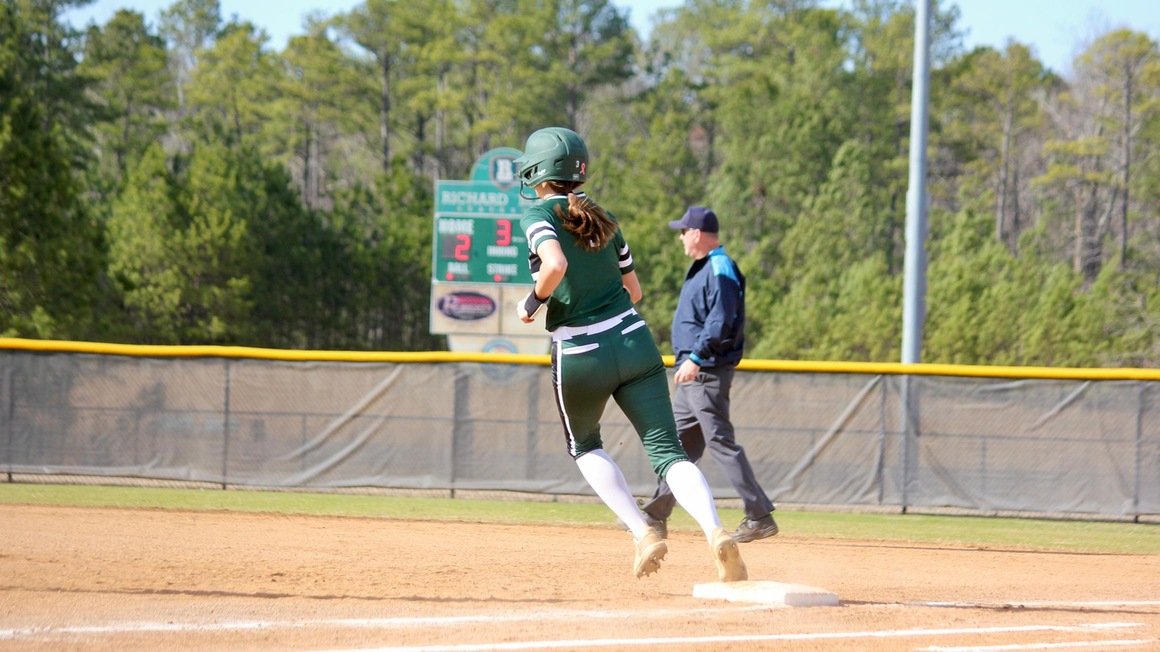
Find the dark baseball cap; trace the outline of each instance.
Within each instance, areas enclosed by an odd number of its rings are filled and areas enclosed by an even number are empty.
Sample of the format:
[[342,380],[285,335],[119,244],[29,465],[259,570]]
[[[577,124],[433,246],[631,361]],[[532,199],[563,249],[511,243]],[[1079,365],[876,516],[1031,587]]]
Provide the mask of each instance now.
[[699,206],[691,206],[685,213],[680,220],[668,222],[668,226],[673,229],[683,229],[688,228],[710,233],[717,233],[719,228],[717,216],[711,209]]

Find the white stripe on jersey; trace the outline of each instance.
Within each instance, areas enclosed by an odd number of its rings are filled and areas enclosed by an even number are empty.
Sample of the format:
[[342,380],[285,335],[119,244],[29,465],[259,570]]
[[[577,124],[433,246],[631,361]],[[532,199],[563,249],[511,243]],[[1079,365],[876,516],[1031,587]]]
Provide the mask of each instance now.
[[622,269],[626,268],[633,264],[633,259],[627,242],[619,251],[619,267]]
[[539,246],[549,236],[556,236],[556,232],[553,226],[548,221],[539,221],[534,223],[527,229],[525,234],[528,242],[529,250],[534,254]]

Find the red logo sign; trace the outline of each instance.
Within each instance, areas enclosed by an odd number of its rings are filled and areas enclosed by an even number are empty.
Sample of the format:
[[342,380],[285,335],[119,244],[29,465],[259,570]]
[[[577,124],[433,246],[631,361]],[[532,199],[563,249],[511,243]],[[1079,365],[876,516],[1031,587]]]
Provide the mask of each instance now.
[[436,306],[439,312],[449,318],[464,321],[471,321],[485,318],[495,313],[497,306],[493,299],[485,295],[475,292],[453,292],[438,299]]

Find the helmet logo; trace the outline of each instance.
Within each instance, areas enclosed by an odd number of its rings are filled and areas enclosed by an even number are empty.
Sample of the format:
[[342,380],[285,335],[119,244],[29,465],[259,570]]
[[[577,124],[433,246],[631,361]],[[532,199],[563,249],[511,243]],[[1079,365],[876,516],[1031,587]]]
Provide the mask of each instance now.
[[586,162],[579,162],[579,172],[581,175],[585,174],[586,166]]

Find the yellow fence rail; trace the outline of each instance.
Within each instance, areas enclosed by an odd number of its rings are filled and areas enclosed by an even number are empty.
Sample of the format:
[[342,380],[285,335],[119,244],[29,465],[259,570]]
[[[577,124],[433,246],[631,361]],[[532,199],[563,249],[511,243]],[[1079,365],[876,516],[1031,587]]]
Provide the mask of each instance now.
[[[289,350],[234,346],[192,345],[186,346],[142,345],[15,338],[0,338],[0,350],[16,350],[38,352],[63,352],[126,356],[188,358],[209,357],[290,361],[396,363],[473,363],[549,365],[549,355],[489,353],[468,353],[439,351],[421,352],[367,352],[312,350]],[[1084,368],[937,364],[925,363],[911,364],[875,362],[808,361],[745,359],[739,365],[739,370],[784,372],[941,376],[992,378],[1080,380],[1131,380],[1160,381],[1160,368]],[[664,356],[665,365],[670,366],[675,362],[673,356]]]

